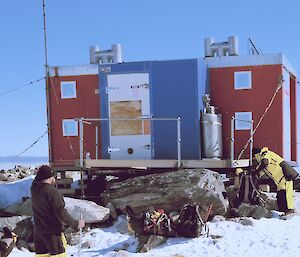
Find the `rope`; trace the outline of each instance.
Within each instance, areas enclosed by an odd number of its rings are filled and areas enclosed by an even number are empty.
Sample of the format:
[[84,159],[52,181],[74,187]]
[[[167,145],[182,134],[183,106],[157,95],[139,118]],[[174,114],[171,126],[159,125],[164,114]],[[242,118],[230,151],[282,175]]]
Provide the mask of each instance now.
[[28,150],[32,147],[47,134],[48,130],[47,130],[39,137],[28,147],[12,159],[10,160],[11,162],[18,158],[19,157]]
[[273,103],[277,94],[279,91],[283,86],[283,84],[284,80],[282,78],[278,85],[271,99],[271,100],[265,110],[254,129],[252,134],[243,148],[239,154],[237,159],[240,160],[241,157],[251,141],[253,137],[253,136],[261,124],[263,120]]
[[32,85],[45,79],[45,77],[41,77],[43,78],[40,78],[36,80],[32,81],[28,83],[14,88],[3,92],[1,94],[0,92],[0,96],[2,96],[10,93],[20,89],[24,87]]
[[51,85],[54,93],[54,94],[57,106],[61,105],[59,103],[59,102],[55,87],[54,88],[54,83],[52,78],[53,77],[49,76],[50,80],[50,84],[49,89]]

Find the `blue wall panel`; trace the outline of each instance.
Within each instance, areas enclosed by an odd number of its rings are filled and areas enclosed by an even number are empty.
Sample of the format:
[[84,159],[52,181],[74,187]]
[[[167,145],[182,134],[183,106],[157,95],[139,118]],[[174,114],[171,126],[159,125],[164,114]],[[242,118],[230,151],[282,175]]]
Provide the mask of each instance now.
[[[198,59],[190,59],[188,60],[156,61],[136,62],[106,65],[100,65],[100,88],[101,118],[108,118],[108,106],[106,90],[107,82],[107,75],[112,74],[143,73],[149,73],[150,93],[150,104],[151,114],[156,118],[174,118],[181,117],[182,158],[183,159],[200,159],[200,129],[199,114],[202,107],[202,98],[201,94],[206,92],[205,86],[199,86],[198,69]],[[151,129],[152,135],[153,155],[153,159],[177,159],[177,126],[175,121],[153,121]],[[104,159],[110,157],[107,153],[107,148],[109,145],[108,123],[103,123],[102,128],[102,155]],[[111,72],[102,72],[102,67],[110,67]]]
[[[154,62],[152,68],[152,108],[154,116],[162,118],[175,117],[181,117],[182,159],[199,159],[199,144],[200,140],[199,135],[200,131],[197,108],[198,104],[197,89],[197,59],[186,60]],[[154,122],[154,150],[156,159],[166,159],[170,158],[177,159],[176,122]]]

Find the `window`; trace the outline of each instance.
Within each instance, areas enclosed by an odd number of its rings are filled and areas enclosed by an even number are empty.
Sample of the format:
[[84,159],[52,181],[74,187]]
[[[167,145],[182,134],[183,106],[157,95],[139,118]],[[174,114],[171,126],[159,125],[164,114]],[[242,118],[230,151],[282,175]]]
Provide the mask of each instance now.
[[62,122],[63,137],[64,136],[78,136],[78,122],[72,119],[64,119]]
[[77,97],[76,92],[76,81],[68,81],[64,82],[61,82],[61,98],[64,99],[76,98]]
[[252,113],[253,112],[236,112],[235,115],[235,130],[249,130],[251,129]]
[[250,89],[252,88],[252,84],[251,71],[243,71],[241,72],[234,72],[234,88],[235,90],[246,89]]

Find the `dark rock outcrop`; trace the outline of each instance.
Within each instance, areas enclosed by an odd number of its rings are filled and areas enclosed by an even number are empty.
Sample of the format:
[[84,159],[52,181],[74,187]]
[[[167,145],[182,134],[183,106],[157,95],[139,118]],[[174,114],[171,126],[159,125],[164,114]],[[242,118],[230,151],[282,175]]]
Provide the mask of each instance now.
[[124,181],[111,184],[105,192],[101,194],[104,204],[112,203],[116,209],[124,210],[127,205],[128,205],[140,211],[146,210],[149,206],[153,206],[155,209],[162,208],[167,212],[174,210],[179,210],[187,203],[196,203],[204,209],[207,209],[212,203],[212,214],[216,215],[217,214],[223,215],[226,213],[228,206],[228,202],[224,195],[226,195],[222,177],[219,173],[206,169],[191,169],[187,170],[182,170],[174,172],[170,172],[159,174],[154,174],[140,177],[130,178]]

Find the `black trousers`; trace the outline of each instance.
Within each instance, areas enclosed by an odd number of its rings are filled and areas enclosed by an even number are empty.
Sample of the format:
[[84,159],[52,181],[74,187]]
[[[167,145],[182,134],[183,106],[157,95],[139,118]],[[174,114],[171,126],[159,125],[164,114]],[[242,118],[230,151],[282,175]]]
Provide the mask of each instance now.
[[63,233],[52,234],[44,233],[34,233],[34,240],[36,256],[40,256],[39,255],[43,256],[47,255],[48,256],[58,255],[59,256],[66,256],[66,241]]

